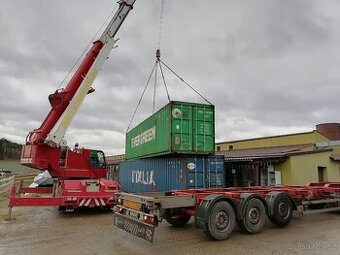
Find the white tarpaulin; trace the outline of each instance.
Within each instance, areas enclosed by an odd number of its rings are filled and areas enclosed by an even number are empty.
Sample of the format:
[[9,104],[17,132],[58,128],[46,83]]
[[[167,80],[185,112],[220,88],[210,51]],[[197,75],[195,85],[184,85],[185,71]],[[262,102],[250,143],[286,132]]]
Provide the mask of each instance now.
[[36,187],[40,185],[52,185],[53,183],[53,179],[47,170],[45,170],[45,171],[39,174],[35,177],[33,183],[28,187]]

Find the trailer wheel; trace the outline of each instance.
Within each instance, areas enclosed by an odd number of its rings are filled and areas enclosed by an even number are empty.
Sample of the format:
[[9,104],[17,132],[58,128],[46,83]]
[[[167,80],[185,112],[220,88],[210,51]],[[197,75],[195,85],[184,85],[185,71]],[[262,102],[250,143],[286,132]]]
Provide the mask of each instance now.
[[233,208],[229,203],[224,201],[221,201],[214,204],[209,213],[208,218],[206,225],[206,232],[208,236],[212,239],[219,240],[224,240],[229,238],[235,227],[236,223],[236,219],[235,212]]
[[185,214],[179,210],[174,209],[172,210],[170,209],[165,211],[165,218],[168,223],[174,227],[182,227],[187,224],[191,217],[190,215]]
[[293,212],[293,206],[292,202],[289,197],[285,194],[279,194],[274,198],[272,215],[269,216],[270,221],[274,224],[280,227],[283,227],[289,224],[292,218]]
[[245,202],[245,203],[243,207],[242,208],[240,220],[239,219],[238,224],[241,230],[246,233],[251,234],[255,234],[260,232],[263,228],[266,222],[266,211],[265,207],[263,203],[260,199],[256,198],[252,198]]

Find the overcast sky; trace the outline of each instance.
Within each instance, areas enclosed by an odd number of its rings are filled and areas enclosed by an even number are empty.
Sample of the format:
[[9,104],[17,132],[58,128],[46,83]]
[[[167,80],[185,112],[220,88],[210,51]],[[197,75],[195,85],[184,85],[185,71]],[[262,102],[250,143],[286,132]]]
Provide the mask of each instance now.
[[[161,40],[162,60],[216,106],[216,142],[311,131],[316,124],[326,122],[340,122],[339,110],[340,106],[340,0],[166,0]],[[53,1],[39,0],[0,0],[0,136],[22,144],[29,131],[39,127],[50,109],[48,95],[54,92],[105,20],[117,6],[116,1],[64,0]],[[81,146],[102,149],[108,154],[124,153],[125,132],[155,62],[155,52],[158,46],[160,6],[160,0],[137,0],[134,7],[118,32],[118,48],[114,49],[94,83],[95,92],[87,96],[66,135],[69,145],[79,142]],[[172,74],[165,72],[165,76],[172,100],[203,102]],[[153,79],[133,123],[137,124],[152,113]],[[158,82],[156,108],[164,106],[167,102],[163,84]]]

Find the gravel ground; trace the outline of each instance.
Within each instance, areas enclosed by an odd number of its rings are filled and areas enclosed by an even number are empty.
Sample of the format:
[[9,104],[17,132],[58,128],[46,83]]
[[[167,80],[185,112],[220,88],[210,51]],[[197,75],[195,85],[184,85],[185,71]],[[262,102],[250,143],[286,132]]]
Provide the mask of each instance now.
[[154,243],[150,243],[135,237],[115,227],[112,223],[112,212],[105,212],[98,210],[79,210],[74,213],[60,213],[55,207],[18,207],[13,209],[13,215],[16,219],[9,223],[4,220],[7,216],[6,200],[0,203],[0,254],[9,255],[13,254],[17,255],[46,254],[50,255],[59,254],[127,254],[139,255],[146,254],[150,255],[157,254],[213,255],[220,254],[264,254],[276,255],[291,254],[314,254],[318,255],[327,254],[340,254],[340,228],[339,213],[323,213],[305,216],[299,216],[295,215],[290,225],[283,229],[276,228],[268,222],[266,228],[260,233],[256,235],[246,235],[236,228],[230,239],[223,241],[210,241],[202,230],[196,229],[192,219],[184,228],[176,229],[164,222],[157,228]]

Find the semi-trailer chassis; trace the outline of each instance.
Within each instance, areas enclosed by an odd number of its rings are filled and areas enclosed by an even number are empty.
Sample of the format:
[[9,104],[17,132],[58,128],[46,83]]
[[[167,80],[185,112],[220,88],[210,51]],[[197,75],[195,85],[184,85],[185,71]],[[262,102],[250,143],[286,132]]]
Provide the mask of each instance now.
[[140,194],[118,193],[118,204],[114,211],[113,221],[115,226],[148,241],[153,242],[155,229],[163,219],[175,227],[183,227],[193,215],[196,227],[203,229],[211,239],[224,240],[229,238],[237,224],[244,233],[253,234],[259,233],[263,228],[268,217],[273,224],[279,227],[284,227],[290,223],[294,210],[304,214],[335,211],[340,210],[340,183],[311,183],[304,186],[258,187],[237,187],[218,189],[199,189],[177,190],[162,194]]

